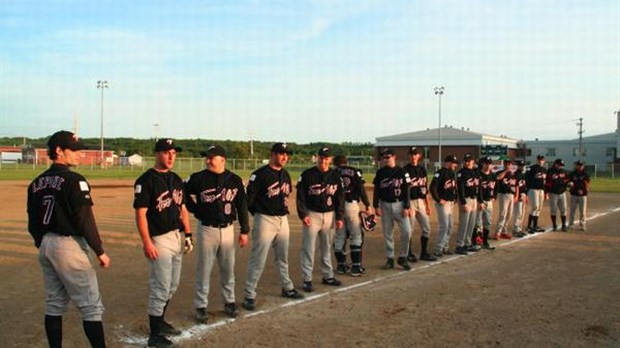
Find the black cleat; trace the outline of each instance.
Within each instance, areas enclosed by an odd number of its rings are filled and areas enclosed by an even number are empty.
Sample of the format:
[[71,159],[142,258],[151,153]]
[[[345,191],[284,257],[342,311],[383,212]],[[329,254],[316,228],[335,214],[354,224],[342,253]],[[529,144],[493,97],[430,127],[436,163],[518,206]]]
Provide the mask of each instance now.
[[425,253],[421,255],[420,259],[426,261],[437,261],[438,258],[437,257],[427,253]]
[[399,257],[397,260],[398,265],[402,267],[404,271],[405,270],[407,271],[411,270],[411,268],[408,262],[406,257]]
[[434,254],[433,254],[436,258],[440,258],[443,257],[443,253],[441,252],[434,252]]
[[311,281],[304,281],[303,284],[303,291],[307,292],[309,293],[314,291],[313,286]]
[[415,254],[412,253],[407,256],[407,261],[413,263],[417,262],[418,260]]
[[348,267],[346,264],[338,264],[337,269],[336,268],[337,273],[342,274],[346,274],[349,268]]
[[256,309],[255,300],[256,299],[245,298],[241,305],[244,309],[249,311],[253,311]]
[[362,267],[360,266],[352,266],[351,269],[350,275],[354,277],[357,277],[362,275],[363,273]]
[[483,249],[489,250],[493,250],[496,248],[492,246],[487,242],[484,242],[482,246]]
[[237,307],[235,303],[226,303],[224,307],[224,312],[231,318],[236,318],[237,316]]
[[331,286],[340,286],[342,285],[341,281],[337,280],[338,279],[331,277],[333,278],[323,278],[322,280],[322,284],[328,285]]
[[201,323],[206,324],[208,319],[208,315],[206,309],[207,308],[196,308],[196,318],[197,322]]
[[182,331],[176,328],[169,323],[163,320],[162,320],[160,328],[161,333],[165,335],[171,335],[175,336],[179,335],[183,332]]
[[457,246],[455,250],[455,253],[461,255],[468,255],[467,247],[463,246],[459,247]]
[[477,252],[481,250],[481,247],[478,245],[469,245],[471,246],[466,246],[466,250],[469,252]]
[[394,269],[394,259],[392,258],[387,258],[386,262],[384,266],[384,269]]
[[295,289],[294,288],[290,290],[286,290],[282,289],[281,296],[286,298],[295,299],[303,299],[304,297],[304,295],[300,293]]
[[174,347],[174,346],[173,342],[169,340],[169,339],[162,335],[153,335],[149,337],[147,345],[148,348],[167,348]]

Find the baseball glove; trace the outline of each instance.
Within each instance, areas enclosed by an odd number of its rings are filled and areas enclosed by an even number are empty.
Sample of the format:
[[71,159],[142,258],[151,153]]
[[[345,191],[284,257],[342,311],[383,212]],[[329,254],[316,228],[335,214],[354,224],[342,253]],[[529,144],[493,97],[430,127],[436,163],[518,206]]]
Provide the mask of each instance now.
[[369,232],[374,230],[377,224],[376,220],[376,216],[373,214],[368,214],[362,210],[359,214],[359,215],[361,222],[362,227],[364,230]]

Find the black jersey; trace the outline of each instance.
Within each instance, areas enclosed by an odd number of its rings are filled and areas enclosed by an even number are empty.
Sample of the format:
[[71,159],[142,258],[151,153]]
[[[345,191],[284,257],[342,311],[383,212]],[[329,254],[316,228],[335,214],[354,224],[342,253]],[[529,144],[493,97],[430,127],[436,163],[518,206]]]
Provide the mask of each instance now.
[[315,166],[304,171],[301,175],[297,184],[297,209],[300,219],[304,219],[308,215],[309,211],[320,212],[326,212],[335,211],[336,220],[342,220],[344,215],[344,194],[341,177],[339,172],[333,169],[329,169],[325,172],[322,172]]
[[498,179],[498,186],[497,191],[501,194],[511,194],[516,195],[517,191],[517,179],[514,173],[506,169],[502,171],[497,173]]
[[379,201],[391,203],[402,201],[405,209],[410,207],[409,191],[411,183],[409,175],[404,169],[398,166],[393,167],[385,166],[377,170],[373,183],[374,187],[373,204],[375,208],[379,207]]
[[180,215],[182,205],[185,204],[182,179],[175,173],[171,171],[160,172],[152,168],[141,175],[136,181],[134,185],[134,196],[133,209],[147,208],[146,216],[148,224],[149,234],[152,237],[164,234],[170,231],[183,228]]
[[563,194],[566,190],[568,181],[568,177],[566,171],[562,168],[555,168],[553,167],[548,170],[546,180],[545,188],[546,192],[556,194]]
[[442,199],[446,201],[456,201],[458,194],[456,184],[456,176],[455,172],[449,169],[445,168],[440,168],[434,175],[430,185],[430,188],[433,199],[438,202]]
[[478,201],[481,203],[492,200],[496,197],[496,187],[497,181],[496,176],[492,171],[487,174],[481,171],[480,172],[480,188]]
[[361,170],[350,166],[340,166],[336,168],[340,173],[342,181],[344,193],[345,200],[346,202],[361,201],[366,207],[371,206],[366,192],[364,186],[365,182],[363,178],[363,174]]
[[90,192],[90,186],[83,176],[70,170],[68,166],[60,164],[53,164],[50,168],[37,177],[28,187],[27,199],[28,229],[34,240],[36,247],[40,246],[44,234],[49,232],[67,236],[82,236],[98,256],[104,253],[100,236],[97,228],[92,210],[93,201]]
[[428,193],[428,175],[425,167],[419,164],[415,165],[409,163],[402,168],[408,173],[410,180],[410,200],[421,199],[425,199]]
[[528,189],[541,190],[545,189],[545,182],[547,173],[547,169],[537,164],[533,164],[535,165],[530,166],[528,171],[526,173],[526,184]]
[[521,170],[517,170],[514,174],[517,182],[517,187],[520,195],[525,194],[527,194],[528,189],[527,186],[527,182],[525,173]]
[[479,171],[472,169],[463,168],[458,171],[457,175],[457,179],[458,199],[461,204],[466,204],[466,198],[477,198],[479,194],[480,176]]
[[588,173],[584,170],[580,171],[576,170],[568,174],[568,180],[573,184],[570,190],[570,195],[581,196],[587,196],[590,182],[590,177]]
[[289,214],[289,196],[291,192],[291,179],[289,174],[286,169],[276,170],[267,165],[265,165],[252,173],[247,186],[248,208],[250,213],[254,214],[256,213],[273,216],[284,216]]
[[240,233],[245,234],[249,233],[249,227],[248,204],[245,189],[241,178],[237,175],[228,170],[218,174],[206,169],[190,176],[185,186],[188,197],[188,210],[199,220],[206,226],[222,226],[230,224],[238,218],[240,226]]

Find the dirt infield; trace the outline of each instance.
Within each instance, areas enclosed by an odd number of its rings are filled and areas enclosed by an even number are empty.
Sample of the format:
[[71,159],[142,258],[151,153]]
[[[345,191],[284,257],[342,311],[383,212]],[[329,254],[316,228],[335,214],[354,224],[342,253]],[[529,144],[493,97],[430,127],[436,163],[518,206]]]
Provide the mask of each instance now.
[[[186,338],[178,341],[182,347],[270,347],[275,346],[324,347],[338,346],[383,347],[441,346],[620,347],[620,224],[620,194],[596,193],[589,197],[589,215],[605,214],[588,222],[588,232],[546,233],[517,242],[495,242],[500,248],[465,257],[442,258],[442,263],[417,262],[411,272],[381,270],[384,259],[383,239],[380,229],[366,236],[364,251],[367,275],[359,278],[340,276],[345,286],[360,285],[339,291],[320,285],[320,275],[315,266],[316,295],[306,301],[285,307],[289,302],[279,296],[280,291],[271,256],[259,285],[257,303],[259,314],[244,318],[248,312],[241,310],[241,317],[233,322],[225,321],[220,289],[212,285],[209,305],[210,323],[222,323],[220,327],[195,326],[193,319],[192,299],[193,295],[195,254],[185,257],[180,288],[170,306],[168,320],[186,331]],[[107,270],[97,270],[106,311],[104,319],[108,344],[112,347],[134,347],[145,339],[149,329],[146,313],[147,291],[147,266],[133,219],[131,181],[100,181],[92,181],[96,218],[113,265]],[[0,181],[0,347],[46,347],[46,340],[43,325],[43,294],[41,273],[36,258],[37,252],[26,229],[25,193],[27,182]],[[64,347],[87,347],[77,311],[72,307],[64,318]],[[294,212],[290,218],[291,228],[290,271],[296,286],[301,284],[299,267],[300,223]],[[250,247],[238,250],[236,268],[237,302],[241,303]],[[434,241],[437,225],[433,210],[431,245]],[[415,249],[419,252],[419,225],[414,231]],[[541,220],[543,227],[549,224],[546,207]],[[216,269],[212,284],[218,284]]]

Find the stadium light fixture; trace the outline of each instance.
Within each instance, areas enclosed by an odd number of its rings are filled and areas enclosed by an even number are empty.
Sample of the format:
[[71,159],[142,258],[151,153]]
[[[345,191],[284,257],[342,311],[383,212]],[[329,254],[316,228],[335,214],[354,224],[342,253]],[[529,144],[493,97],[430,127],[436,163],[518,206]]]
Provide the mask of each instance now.
[[104,104],[104,89],[109,88],[108,85],[108,81],[106,80],[100,80],[98,81],[97,82],[97,89],[101,89],[101,114],[100,119],[101,123],[100,128],[100,152],[101,164],[101,168],[105,168],[104,157],[104,150],[103,127]]

